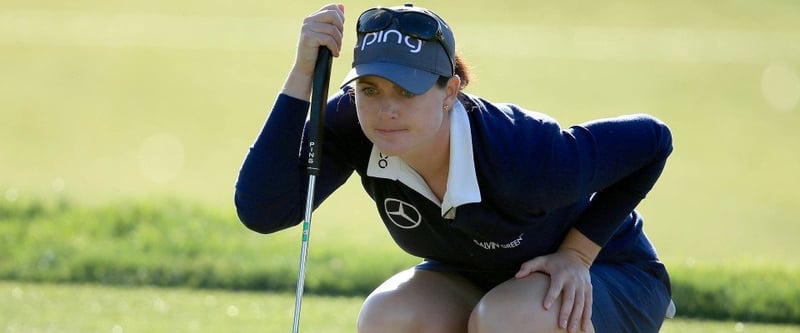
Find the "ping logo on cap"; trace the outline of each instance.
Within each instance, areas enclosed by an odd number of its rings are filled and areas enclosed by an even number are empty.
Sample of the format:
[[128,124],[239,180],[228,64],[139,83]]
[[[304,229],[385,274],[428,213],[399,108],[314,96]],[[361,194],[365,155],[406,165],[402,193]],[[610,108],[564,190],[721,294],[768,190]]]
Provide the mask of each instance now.
[[[393,30],[380,30],[382,31],[368,33],[364,35],[360,49],[363,52],[368,46],[386,43],[395,43],[399,45],[404,45],[408,47],[410,53],[419,53],[422,49],[424,41],[412,37],[407,35],[403,35],[400,31],[391,29]],[[396,40],[394,39],[396,34]]]

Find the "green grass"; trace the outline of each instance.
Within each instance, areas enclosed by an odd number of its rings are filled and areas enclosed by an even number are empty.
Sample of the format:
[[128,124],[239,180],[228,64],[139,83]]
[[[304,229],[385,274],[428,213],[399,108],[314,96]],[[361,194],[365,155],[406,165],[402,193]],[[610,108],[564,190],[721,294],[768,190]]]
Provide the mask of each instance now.
[[[0,279],[23,281],[86,283],[132,286],[162,286],[207,289],[254,290],[290,293],[295,288],[299,248],[299,230],[265,236],[248,232],[230,215],[199,205],[168,198],[154,198],[150,200],[115,202],[98,207],[77,206],[65,201],[0,204]],[[800,269],[795,266],[742,262],[737,265],[668,263],[674,286],[674,298],[683,317],[766,322],[800,323]],[[364,296],[392,274],[416,263],[420,260],[401,253],[394,244],[377,230],[356,232],[348,228],[333,230],[313,229],[305,288],[309,294]],[[334,225],[344,225],[345,221],[328,221]]]
[[[0,282],[0,309],[4,313],[0,320],[0,329],[4,332],[232,332],[271,332],[288,331],[292,324],[294,296],[287,294],[228,292],[204,290],[141,288],[116,288],[100,286],[76,286],[27,284]],[[316,332],[352,332],[354,319],[362,302],[358,298],[316,297],[311,296],[304,300],[303,331]]]
[[[66,285],[36,284],[0,281],[0,311],[5,315],[0,318],[0,330],[10,333],[55,332],[153,332],[278,332],[290,330],[292,324],[294,305],[294,294],[281,294],[162,288],[120,288],[91,285]],[[301,330],[307,332],[352,332],[362,298],[306,296],[303,300],[301,319]],[[661,333],[696,333],[737,332],[764,333],[800,333],[800,326],[756,324],[745,322],[698,321],[678,318],[666,321]]]
[[[245,229],[230,211],[218,211],[172,198],[159,197],[141,201],[119,201],[96,207],[77,206],[66,201],[0,204],[0,278],[20,280],[47,281],[101,282],[112,284],[178,286],[206,288],[292,290],[295,284],[300,234],[289,232],[268,236],[258,235]],[[391,274],[419,261],[408,256],[399,256],[399,250],[383,237],[375,238],[363,233],[347,234],[348,227],[342,234],[332,235],[316,230],[312,231],[313,251],[309,264],[326,273],[310,275],[307,282],[309,292],[348,294],[365,294]],[[343,275],[358,277],[350,279],[335,278]]]

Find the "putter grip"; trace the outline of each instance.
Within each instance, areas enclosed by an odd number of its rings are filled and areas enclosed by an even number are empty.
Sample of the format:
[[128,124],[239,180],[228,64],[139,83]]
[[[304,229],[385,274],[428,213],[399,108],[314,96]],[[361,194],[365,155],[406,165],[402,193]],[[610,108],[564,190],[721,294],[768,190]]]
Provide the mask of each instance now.
[[308,171],[309,175],[317,175],[320,169],[320,161],[322,149],[323,130],[325,118],[325,112],[327,101],[328,91],[331,73],[332,61],[332,56],[330,50],[324,46],[320,46],[314,72],[310,110],[309,138],[308,163]]

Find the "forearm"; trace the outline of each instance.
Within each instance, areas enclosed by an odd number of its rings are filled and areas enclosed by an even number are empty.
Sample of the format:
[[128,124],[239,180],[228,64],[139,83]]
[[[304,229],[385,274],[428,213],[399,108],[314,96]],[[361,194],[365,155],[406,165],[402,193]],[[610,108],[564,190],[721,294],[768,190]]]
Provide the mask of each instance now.
[[[303,134],[309,103],[283,94],[278,97],[267,121],[243,162],[237,182],[235,201],[240,220],[253,230],[264,233],[276,231],[299,223],[302,216],[307,191],[308,179],[306,160],[308,145],[303,139]],[[323,167],[316,180],[314,208],[346,181],[353,171],[353,167],[347,161],[345,152],[338,143],[339,139],[326,124],[326,147],[321,157]],[[343,122],[353,125],[352,130],[358,130],[355,112],[340,111],[338,107],[346,109],[350,106],[348,96],[341,100],[343,91],[329,99],[327,122],[334,122],[341,117],[341,112],[353,114]]]
[[305,175],[298,153],[301,142],[302,135],[308,103],[281,95],[278,99],[265,125],[244,160],[237,180],[235,201],[240,220],[251,229],[264,233],[272,232],[298,223],[302,213],[302,194],[305,189],[303,181]]
[[583,234],[597,244],[604,246],[621,224],[625,222],[628,217],[645,197],[650,190],[655,184],[665,165],[666,157],[663,159],[654,161],[650,164],[631,174],[614,184],[594,194],[592,200],[573,226]]
[[300,100],[309,101],[312,89],[313,73],[310,74],[296,68],[293,68],[288,75],[284,83],[281,93]]
[[667,126],[655,118],[643,114],[600,121],[586,125],[583,130],[575,130],[575,136],[584,143],[588,156],[595,156],[587,165],[591,165],[591,176],[587,190],[595,192],[589,204],[572,226],[598,245],[604,246],[618,228],[646,196],[656,183],[664,168],[668,157],[672,150],[672,141],[671,134]]

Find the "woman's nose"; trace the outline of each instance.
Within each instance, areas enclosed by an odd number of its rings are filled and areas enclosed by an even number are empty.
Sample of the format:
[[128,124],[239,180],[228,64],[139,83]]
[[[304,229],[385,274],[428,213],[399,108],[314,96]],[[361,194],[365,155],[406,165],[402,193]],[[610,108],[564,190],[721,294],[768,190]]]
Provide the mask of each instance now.
[[395,103],[389,99],[383,99],[380,104],[378,112],[380,116],[395,119],[398,117],[397,103]]

